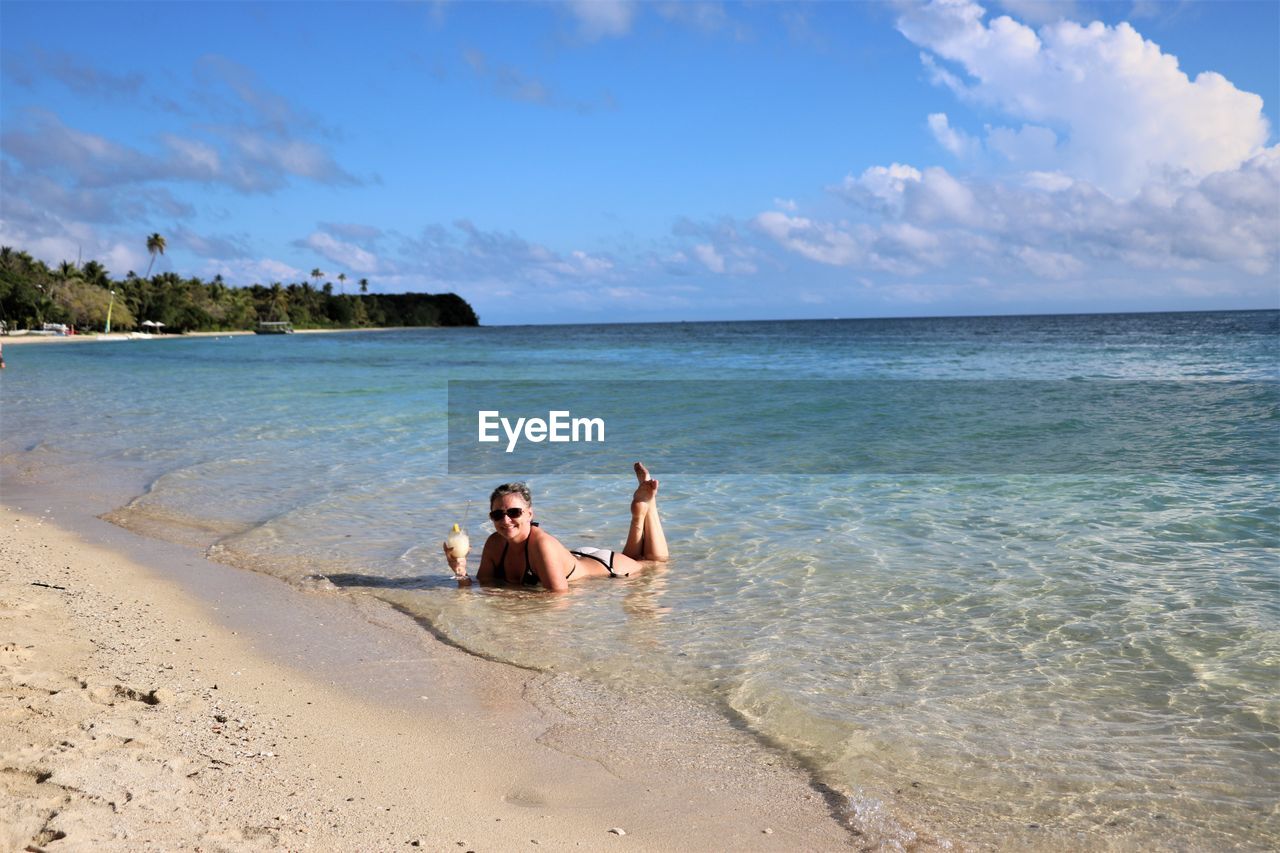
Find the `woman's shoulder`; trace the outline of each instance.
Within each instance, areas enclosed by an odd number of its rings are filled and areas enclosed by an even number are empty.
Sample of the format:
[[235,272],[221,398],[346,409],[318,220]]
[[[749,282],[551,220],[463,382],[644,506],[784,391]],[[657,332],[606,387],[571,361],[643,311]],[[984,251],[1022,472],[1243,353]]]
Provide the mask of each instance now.
[[540,527],[531,527],[529,543],[539,548],[556,546],[564,548],[557,538]]

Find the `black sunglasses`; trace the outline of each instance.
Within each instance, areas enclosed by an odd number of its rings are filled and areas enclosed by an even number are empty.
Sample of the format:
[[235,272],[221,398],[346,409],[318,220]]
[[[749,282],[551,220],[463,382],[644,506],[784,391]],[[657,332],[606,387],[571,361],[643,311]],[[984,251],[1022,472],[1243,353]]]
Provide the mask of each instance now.
[[504,510],[500,509],[494,510],[489,513],[489,518],[495,522],[499,521],[504,515],[513,520],[519,519],[526,510],[521,507],[511,507]]

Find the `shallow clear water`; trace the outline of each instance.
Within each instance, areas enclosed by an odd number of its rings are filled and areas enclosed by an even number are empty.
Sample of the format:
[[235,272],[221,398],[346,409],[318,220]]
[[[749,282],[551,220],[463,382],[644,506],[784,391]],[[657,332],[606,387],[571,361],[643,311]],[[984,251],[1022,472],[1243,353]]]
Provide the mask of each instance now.
[[[867,802],[908,788],[945,826],[999,818],[1138,845],[1268,847],[1280,844],[1280,522],[1275,461],[1280,435],[1276,396],[1280,311],[1170,315],[493,328],[12,347],[2,379],[1,449],[9,471],[40,478],[117,468],[146,476],[151,488],[112,517],[133,530],[207,547],[216,558],[311,586],[321,574],[340,589],[384,597],[474,652],[521,664],[696,697],[803,757],[824,781]],[[447,578],[437,543],[464,512],[477,552],[491,476],[447,473],[447,380],[607,380],[618,385],[674,380],[890,380],[1237,383],[1252,396],[1217,400],[1208,415],[1171,423],[1181,449],[1201,460],[1245,450],[1251,464],[1129,467],[1111,445],[1079,471],[1004,464],[974,473],[870,470],[831,460],[839,475],[800,475],[776,450],[802,420],[726,411],[716,453],[753,462],[659,470],[663,517],[675,557],[668,568],[630,581],[581,583],[565,598],[508,590],[457,590]],[[625,468],[610,476],[539,473],[530,477],[543,526],[571,545],[620,546],[632,480]],[[636,402],[672,434],[703,436],[686,384],[671,382],[669,394]],[[879,410],[883,434],[912,443],[920,411]],[[994,410],[981,430],[998,435],[1011,412]],[[931,441],[960,426],[943,416],[930,420]],[[1032,434],[1030,446],[1053,450],[1053,436]],[[1147,436],[1136,431],[1127,450],[1141,449]]]

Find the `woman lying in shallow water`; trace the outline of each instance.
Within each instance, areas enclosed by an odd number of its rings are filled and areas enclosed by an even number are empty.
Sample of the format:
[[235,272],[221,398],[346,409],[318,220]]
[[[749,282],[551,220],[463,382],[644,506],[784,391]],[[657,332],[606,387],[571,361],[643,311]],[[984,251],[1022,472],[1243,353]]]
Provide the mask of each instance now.
[[[650,478],[648,470],[638,461],[634,467],[639,484],[632,497],[630,526],[625,546],[621,552],[592,548],[568,549],[553,536],[534,525],[531,493],[524,483],[504,484],[495,489],[490,498],[490,517],[497,531],[486,540],[475,580],[481,584],[542,586],[549,591],[566,592],[570,582],[589,577],[624,577],[641,571],[649,564],[668,560],[668,550],[657,508],[658,481]],[[445,553],[458,580],[465,585],[471,582],[465,572],[465,560],[455,559],[446,548]]]

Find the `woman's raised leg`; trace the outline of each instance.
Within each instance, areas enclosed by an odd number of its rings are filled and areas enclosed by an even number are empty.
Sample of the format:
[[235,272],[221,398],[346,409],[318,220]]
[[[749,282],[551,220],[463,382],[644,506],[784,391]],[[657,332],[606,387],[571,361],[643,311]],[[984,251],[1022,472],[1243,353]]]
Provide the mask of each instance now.
[[631,522],[623,554],[636,560],[649,561],[666,561],[669,557],[668,547],[658,511],[656,499],[659,484],[657,480],[650,478],[648,471],[642,463],[638,462],[633,466],[639,483],[631,503]]

